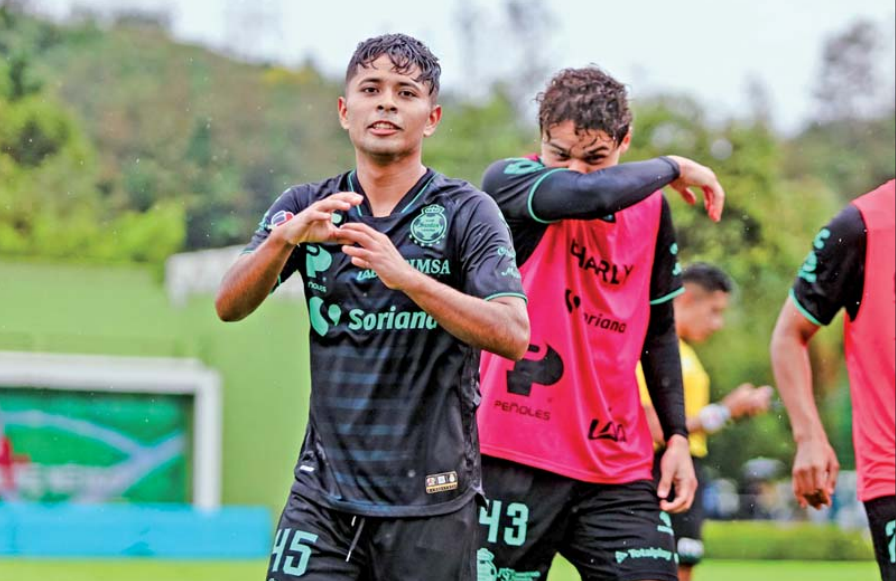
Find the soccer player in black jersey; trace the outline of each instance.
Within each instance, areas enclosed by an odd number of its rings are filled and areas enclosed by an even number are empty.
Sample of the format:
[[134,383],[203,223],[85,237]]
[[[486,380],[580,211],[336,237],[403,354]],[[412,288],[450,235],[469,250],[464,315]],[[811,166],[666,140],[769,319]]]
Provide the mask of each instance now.
[[344,97],[339,99],[339,117],[356,151],[356,169],[321,182],[291,187],[269,209],[246,250],[225,276],[215,304],[223,320],[239,320],[250,314],[286,278],[298,270],[302,276],[310,319],[311,391],[310,416],[291,491],[276,533],[267,579],[437,581],[475,580],[478,500],[482,494],[475,410],[479,404],[478,375],[480,349],[518,360],[528,344],[528,318],[509,231],[494,201],[463,181],[448,178],[421,164],[422,141],[434,133],[440,121],[438,61],[421,42],[403,35],[388,35],[361,42],[348,66]]

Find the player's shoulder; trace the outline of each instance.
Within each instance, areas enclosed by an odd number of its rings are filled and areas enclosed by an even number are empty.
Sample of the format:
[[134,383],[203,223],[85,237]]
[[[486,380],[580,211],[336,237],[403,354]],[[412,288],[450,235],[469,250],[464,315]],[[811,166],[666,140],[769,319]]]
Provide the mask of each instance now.
[[431,203],[437,202],[451,208],[456,212],[473,211],[485,204],[485,205],[497,207],[493,199],[484,192],[466,180],[446,176],[442,174],[436,173],[429,188],[430,195],[427,201]]
[[486,192],[491,193],[509,182],[514,182],[540,176],[547,168],[540,158],[534,155],[529,156],[505,158],[494,162],[488,166],[483,175],[483,188]]

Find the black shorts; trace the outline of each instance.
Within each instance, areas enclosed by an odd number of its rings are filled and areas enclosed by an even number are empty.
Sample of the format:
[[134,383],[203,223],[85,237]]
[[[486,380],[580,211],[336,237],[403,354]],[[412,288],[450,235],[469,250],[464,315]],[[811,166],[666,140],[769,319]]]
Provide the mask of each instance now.
[[[693,567],[701,561],[704,555],[704,548],[702,532],[705,515],[703,496],[703,487],[707,479],[702,459],[696,457],[692,457],[698,484],[698,488],[691,507],[687,512],[670,515],[676,539],[676,547],[682,567]],[[662,456],[665,450],[661,450],[656,453],[654,460],[654,481],[658,484],[660,477],[659,468]]]
[[864,502],[866,508],[877,561],[880,568],[882,581],[896,581],[896,496],[887,496]]
[[432,517],[393,519],[355,516],[319,506],[292,492],[279,522],[266,579],[272,581],[374,581],[476,581],[476,551],[478,547],[478,504],[476,500],[454,513]]
[[590,484],[500,459],[483,456],[483,478],[489,506],[480,509],[479,581],[511,579],[522,581],[544,580],[555,556],[559,552],[575,566],[584,581],[639,581],[648,580],[677,581],[677,560],[670,518],[660,510],[655,485],[647,480],[618,485]]

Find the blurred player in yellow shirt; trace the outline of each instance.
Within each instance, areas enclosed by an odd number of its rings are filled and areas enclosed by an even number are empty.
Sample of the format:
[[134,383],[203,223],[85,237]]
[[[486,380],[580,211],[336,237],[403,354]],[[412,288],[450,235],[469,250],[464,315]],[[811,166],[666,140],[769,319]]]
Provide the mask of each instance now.
[[[717,267],[703,263],[696,263],[686,268],[682,276],[686,292],[675,299],[674,305],[676,330],[679,337],[689,444],[699,483],[706,482],[701,459],[708,455],[707,436],[719,431],[731,420],[746,416],[761,414],[768,410],[773,389],[769,386],[755,387],[749,383],[742,384],[727,395],[718,403],[710,403],[710,378],[690,344],[703,342],[724,327],[724,314],[728,307],[733,284],[727,274]],[[672,524],[676,535],[679,558],[679,577],[681,581],[690,581],[693,568],[703,557],[702,529],[703,517],[702,491],[698,490],[693,505],[688,512],[672,516]],[[654,440],[659,446],[663,441],[662,431],[644,382],[641,366],[637,370],[642,400]]]

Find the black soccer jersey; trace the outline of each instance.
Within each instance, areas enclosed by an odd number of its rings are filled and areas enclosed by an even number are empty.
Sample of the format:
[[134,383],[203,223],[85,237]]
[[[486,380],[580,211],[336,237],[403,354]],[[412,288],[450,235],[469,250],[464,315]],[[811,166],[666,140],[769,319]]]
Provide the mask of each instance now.
[[[302,275],[310,318],[311,384],[310,416],[292,490],[328,507],[360,515],[400,517],[437,515],[455,511],[481,491],[479,449],[475,412],[480,400],[478,379],[479,351],[454,338],[404,293],[388,289],[373,271],[355,267],[337,244],[304,244],[296,247],[282,272],[281,282],[297,271]],[[416,269],[461,292],[487,300],[503,296],[524,297],[508,228],[494,201],[465,182],[448,178],[429,170],[388,217],[373,217],[367,200],[351,211],[334,214],[334,223],[361,222],[388,236],[403,257]],[[273,229],[315,202],[340,191],[363,192],[353,171],[315,184],[292,187],[280,196],[265,216],[247,250],[257,248]]]

